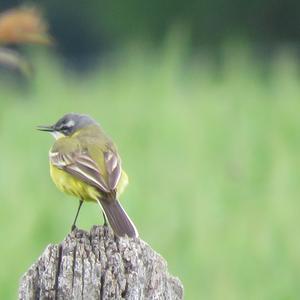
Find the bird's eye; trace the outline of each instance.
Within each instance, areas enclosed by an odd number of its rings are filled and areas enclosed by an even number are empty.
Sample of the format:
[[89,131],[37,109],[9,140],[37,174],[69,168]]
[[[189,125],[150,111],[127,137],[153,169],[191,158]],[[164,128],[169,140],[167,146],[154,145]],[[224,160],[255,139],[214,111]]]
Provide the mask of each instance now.
[[67,133],[72,129],[70,127],[66,126],[62,126],[60,130],[65,133]]
[[71,134],[72,130],[74,127],[74,121],[70,120],[68,122],[64,122],[60,124],[56,127],[57,131],[59,131],[65,135],[67,135]]
[[62,124],[62,128],[60,129],[65,130],[69,130],[74,127],[74,122],[75,121],[71,120],[69,121],[63,125]]

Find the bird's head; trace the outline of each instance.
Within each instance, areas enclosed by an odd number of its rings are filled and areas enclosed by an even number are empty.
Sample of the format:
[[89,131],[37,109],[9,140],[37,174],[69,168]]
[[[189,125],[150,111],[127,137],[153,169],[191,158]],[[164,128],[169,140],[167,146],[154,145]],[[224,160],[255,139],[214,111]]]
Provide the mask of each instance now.
[[44,131],[49,132],[57,139],[62,138],[60,137],[70,136],[77,132],[79,130],[83,128],[87,127],[91,125],[97,125],[96,121],[87,115],[75,113],[69,113],[67,114],[66,114],[61,118],[53,125],[47,126],[38,126],[37,129],[41,131]]

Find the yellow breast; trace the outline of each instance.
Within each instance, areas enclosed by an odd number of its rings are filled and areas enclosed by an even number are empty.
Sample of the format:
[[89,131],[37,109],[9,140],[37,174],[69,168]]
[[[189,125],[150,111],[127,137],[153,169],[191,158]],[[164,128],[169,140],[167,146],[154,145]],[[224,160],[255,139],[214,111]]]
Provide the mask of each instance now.
[[88,201],[96,201],[97,197],[99,197],[99,194],[95,188],[87,184],[71,175],[64,171],[50,164],[50,174],[53,181],[59,190],[63,192],[74,196],[80,199]]
[[[63,170],[57,168],[50,163],[50,174],[53,181],[59,190],[70,195],[72,195],[80,199],[87,201],[96,201],[97,198],[101,197],[101,194],[93,187],[87,184],[81,180],[76,178]],[[128,183],[128,178],[126,173],[123,171],[117,187],[117,197],[121,194]]]

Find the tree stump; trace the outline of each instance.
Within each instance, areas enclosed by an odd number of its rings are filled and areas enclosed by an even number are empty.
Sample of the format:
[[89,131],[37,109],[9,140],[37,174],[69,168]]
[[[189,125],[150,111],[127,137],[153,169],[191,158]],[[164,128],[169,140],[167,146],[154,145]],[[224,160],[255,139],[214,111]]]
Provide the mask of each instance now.
[[88,232],[76,229],[71,233],[58,245],[52,244],[48,245],[41,257],[33,264],[22,278],[19,289],[19,299],[120,299],[183,299],[183,287],[180,281],[168,273],[166,261],[141,239],[117,238],[109,227],[95,226]]

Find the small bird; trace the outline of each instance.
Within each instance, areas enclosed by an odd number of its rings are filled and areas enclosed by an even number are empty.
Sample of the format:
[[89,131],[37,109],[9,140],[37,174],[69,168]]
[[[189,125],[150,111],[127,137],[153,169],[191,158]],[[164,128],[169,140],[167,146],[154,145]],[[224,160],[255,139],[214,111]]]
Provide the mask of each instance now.
[[105,224],[107,219],[115,234],[119,236],[137,237],[138,233],[135,226],[128,216],[118,200],[118,196],[122,193],[128,182],[127,174],[122,170],[120,157],[113,142],[104,132],[98,123],[93,119],[87,115],[74,113],[68,113],[58,120],[54,125],[48,126],[38,126],[38,130],[49,132],[54,136],[56,140],[49,152],[50,170],[50,174],[57,188],[61,191],[79,198],[79,206],[72,227],[72,231],[76,226],[76,221],[83,202],[86,201],[98,202],[102,210]]

